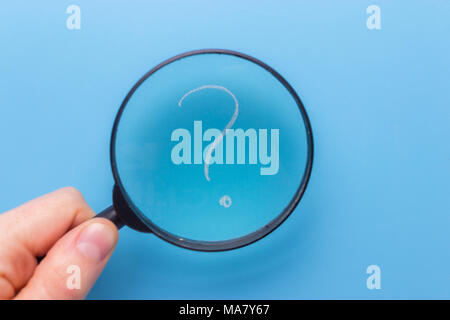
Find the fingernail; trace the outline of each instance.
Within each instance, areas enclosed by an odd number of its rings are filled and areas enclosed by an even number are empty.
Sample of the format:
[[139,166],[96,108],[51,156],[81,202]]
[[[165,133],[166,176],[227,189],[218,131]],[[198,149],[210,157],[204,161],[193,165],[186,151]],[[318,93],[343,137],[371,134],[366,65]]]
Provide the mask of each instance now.
[[98,262],[102,261],[112,250],[115,245],[116,240],[115,231],[110,227],[104,224],[100,223],[92,223],[83,230],[77,241],[76,247],[80,251],[82,255],[93,261]]

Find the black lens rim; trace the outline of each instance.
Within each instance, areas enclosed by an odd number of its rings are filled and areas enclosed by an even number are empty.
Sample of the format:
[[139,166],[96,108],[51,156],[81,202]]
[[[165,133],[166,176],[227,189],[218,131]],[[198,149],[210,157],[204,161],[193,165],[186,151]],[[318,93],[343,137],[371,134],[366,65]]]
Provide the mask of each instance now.
[[[300,201],[305,191],[309,181],[312,169],[314,148],[312,131],[309,118],[301,100],[290,84],[275,70],[263,62],[255,58],[240,52],[224,49],[201,49],[187,52],[177,55],[162,62],[142,76],[129,92],[123,101],[116,116],[113,126],[110,144],[110,158],[112,171],[117,189],[131,210],[118,211],[119,216],[134,214],[137,218],[145,224],[148,228],[147,232],[153,233],[160,238],[170,243],[183,248],[199,251],[206,251],[210,252],[236,249],[253,243],[263,238],[272,232],[277,228],[289,217]],[[165,66],[175,61],[191,56],[202,54],[225,54],[230,55],[244,59],[254,63],[268,71],[286,88],[294,99],[300,111],[306,129],[307,145],[307,161],[304,174],[297,190],[291,201],[280,214],[266,225],[253,232],[241,237],[231,239],[222,241],[201,241],[182,238],[171,233],[159,227],[143,214],[134,204],[128,195],[121,181],[118,173],[115,152],[116,135],[121,116],[130,98],[142,83],[154,73]]]

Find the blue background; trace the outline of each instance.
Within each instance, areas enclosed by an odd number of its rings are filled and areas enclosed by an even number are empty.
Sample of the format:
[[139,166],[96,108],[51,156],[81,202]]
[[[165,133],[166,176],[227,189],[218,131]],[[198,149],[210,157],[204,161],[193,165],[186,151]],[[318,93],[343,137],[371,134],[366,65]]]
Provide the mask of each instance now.
[[[316,152],[311,181],[302,201],[291,217],[271,235],[249,247],[222,253],[199,253],[178,248],[151,236],[124,228],[115,254],[90,294],[89,298],[216,298],[220,299],[245,298],[450,298],[450,222],[449,183],[450,161],[450,1],[443,1],[226,1],[55,1],[5,1],[0,4],[0,144],[0,210],[4,211],[32,198],[66,185],[73,185],[81,191],[94,210],[99,211],[110,204],[113,181],[109,165],[109,138],[113,120],[120,103],[134,83],[149,69],[166,58],[191,49],[215,47],[237,50],[255,56],[273,67],[285,77],[299,93],[309,113],[314,133]],[[372,4],[380,5],[382,29],[370,31],[366,26],[366,8]],[[366,267],[373,264],[381,266],[381,290],[368,290],[366,286]],[[66,9],[71,3],[81,6],[81,30],[68,30]]]

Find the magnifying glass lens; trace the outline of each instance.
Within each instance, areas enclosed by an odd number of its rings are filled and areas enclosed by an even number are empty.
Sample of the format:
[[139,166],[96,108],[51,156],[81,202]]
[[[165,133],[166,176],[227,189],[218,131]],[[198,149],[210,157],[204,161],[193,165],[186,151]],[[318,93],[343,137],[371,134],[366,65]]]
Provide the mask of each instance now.
[[180,238],[202,241],[222,241],[241,237],[263,228],[282,213],[296,196],[306,170],[308,146],[307,129],[297,102],[291,93],[268,69],[241,57],[227,54],[199,54],[185,57],[168,63],[143,80],[125,103],[116,130],[114,153],[117,176],[121,190],[134,210],[145,217],[145,221]]

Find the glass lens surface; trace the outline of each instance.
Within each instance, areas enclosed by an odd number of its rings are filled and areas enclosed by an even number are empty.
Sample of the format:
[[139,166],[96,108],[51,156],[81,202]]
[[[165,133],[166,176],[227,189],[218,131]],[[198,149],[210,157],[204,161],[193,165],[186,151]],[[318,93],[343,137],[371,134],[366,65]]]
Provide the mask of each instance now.
[[118,122],[115,141],[115,157],[117,172],[123,191],[136,208],[158,227],[181,238],[203,241],[223,241],[243,236],[264,227],[284,210],[298,190],[306,168],[308,147],[306,128],[299,108],[294,98],[278,79],[258,64],[235,55],[208,53],[188,56],[170,63],[155,72],[139,85],[129,99]]

